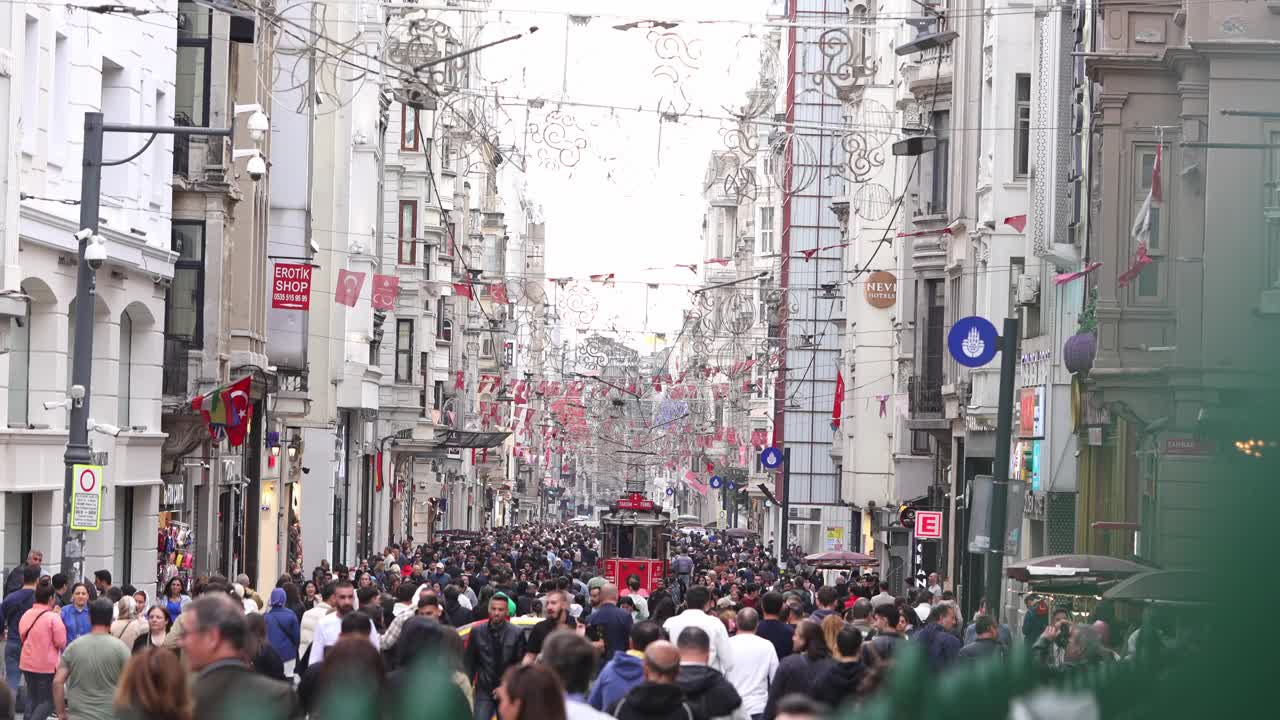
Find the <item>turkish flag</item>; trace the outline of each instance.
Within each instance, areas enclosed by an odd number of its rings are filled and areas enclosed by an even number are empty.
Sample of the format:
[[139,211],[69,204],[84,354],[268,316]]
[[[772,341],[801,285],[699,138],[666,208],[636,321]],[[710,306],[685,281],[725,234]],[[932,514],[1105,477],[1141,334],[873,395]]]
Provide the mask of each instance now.
[[230,447],[237,447],[243,444],[251,425],[253,405],[250,397],[252,376],[248,375],[228,386],[223,392],[223,396],[227,405],[228,424],[225,429]]
[[489,292],[494,302],[502,304],[510,304],[506,284],[501,282],[496,282],[489,285]]
[[359,297],[365,277],[365,273],[352,271],[340,268],[335,293],[335,302],[350,307],[354,307]]
[[452,286],[455,294],[459,296],[468,298],[469,299],[474,299],[474,295],[471,287],[469,283],[460,283],[454,282]]
[[837,374],[834,400],[832,414],[832,426],[834,430],[840,427],[842,416],[842,409],[845,392],[845,382],[841,371],[838,369]]

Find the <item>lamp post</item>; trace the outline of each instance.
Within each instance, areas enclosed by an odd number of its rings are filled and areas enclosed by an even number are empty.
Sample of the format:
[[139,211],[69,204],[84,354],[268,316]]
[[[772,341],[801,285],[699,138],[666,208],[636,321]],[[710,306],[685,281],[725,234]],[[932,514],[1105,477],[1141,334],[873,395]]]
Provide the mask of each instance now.
[[[88,441],[91,388],[91,363],[93,348],[93,317],[96,300],[96,272],[106,258],[98,236],[102,168],[131,162],[149,148],[158,134],[216,137],[232,137],[233,129],[105,124],[101,112],[85,112],[80,207],[80,230],[77,234],[79,258],[77,276],[74,351],[72,359],[72,388],[81,388],[73,391],[68,427],[68,440],[64,456],[65,471],[63,493],[62,557],[61,571],[72,579],[79,579],[81,574],[79,566],[83,559],[83,532],[70,529],[74,488],[73,466],[92,463],[92,449]],[[151,136],[137,152],[121,160],[103,161],[104,133],[150,134]]]

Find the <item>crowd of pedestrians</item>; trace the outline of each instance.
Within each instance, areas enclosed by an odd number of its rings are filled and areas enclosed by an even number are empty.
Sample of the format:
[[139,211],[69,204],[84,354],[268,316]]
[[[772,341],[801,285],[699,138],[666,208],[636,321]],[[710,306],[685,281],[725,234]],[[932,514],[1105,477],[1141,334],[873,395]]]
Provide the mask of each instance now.
[[[966,624],[954,599],[934,577],[923,587],[898,592],[874,576],[822,575],[793,554],[784,566],[758,542],[690,536],[679,542],[668,578],[650,593],[633,577],[616,586],[598,574],[598,533],[586,527],[532,524],[477,534],[445,533],[427,544],[393,546],[349,566],[320,563],[308,577],[284,574],[270,590],[256,590],[244,574],[232,580],[218,575],[169,582],[152,596],[129,586],[116,588],[105,570],[87,584],[43,574],[38,551],[8,575],[3,603],[6,696],[26,718],[70,720],[217,720],[245,715],[273,718],[352,717],[351,705],[333,701],[333,692],[359,696],[376,715],[394,716],[402,696],[431,687],[433,717],[517,720],[675,719],[802,720],[874,696],[904,643],[919,646],[931,673],[1007,652],[1015,640],[1009,628],[980,612]],[[1063,666],[1115,660],[1105,624],[1072,624],[1065,613],[1032,596],[1017,642],[1026,642],[1045,666]],[[431,668],[444,681],[425,685],[419,666]]]

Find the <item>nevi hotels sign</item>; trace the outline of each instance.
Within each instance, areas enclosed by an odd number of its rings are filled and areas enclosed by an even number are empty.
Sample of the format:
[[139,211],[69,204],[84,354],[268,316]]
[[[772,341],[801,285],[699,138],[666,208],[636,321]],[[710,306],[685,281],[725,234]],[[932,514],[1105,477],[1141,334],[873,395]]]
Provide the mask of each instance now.
[[891,273],[884,271],[876,271],[868,275],[864,283],[864,295],[867,302],[873,307],[879,309],[885,309],[893,307],[896,303],[896,277]]

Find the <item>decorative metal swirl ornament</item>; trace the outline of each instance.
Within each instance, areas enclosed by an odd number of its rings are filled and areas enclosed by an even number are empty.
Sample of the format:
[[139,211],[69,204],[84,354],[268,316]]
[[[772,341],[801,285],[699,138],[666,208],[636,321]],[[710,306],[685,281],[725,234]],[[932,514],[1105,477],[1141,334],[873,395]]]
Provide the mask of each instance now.
[[595,318],[599,305],[597,300],[581,283],[574,283],[569,288],[563,299],[557,298],[556,309],[563,308],[574,316],[578,325],[589,326]]
[[458,58],[449,62],[421,67],[440,59],[461,48],[461,42],[449,25],[439,20],[427,19],[419,12],[408,12],[396,15],[389,19],[387,29],[388,40],[382,53],[388,64],[399,67],[414,69],[419,78],[426,81],[433,90],[440,95],[447,95],[456,90],[459,78],[466,75],[466,58]]
[[885,157],[883,152],[868,145],[867,134],[861,131],[853,131],[841,136],[839,145],[844,155],[843,161],[836,168],[839,175],[852,183],[864,183],[885,163]]
[[700,69],[699,61],[702,55],[701,44],[698,40],[688,42],[677,33],[652,30],[645,37],[651,43],[652,50],[659,61],[651,71],[651,78],[665,81],[671,85],[670,89],[664,88],[658,106],[659,114],[678,116],[689,111],[693,105],[683,87],[683,80],[687,72]]
[[556,170],[575,167],[581,159],[583,150],[588,146],[587,133],[576,121],[574,117],[560,110],[551,110],[539,122],[530,122],[527,127],[530,142],[543,146],[537,150],[537,156],[545,169]]
[[817,46],[823,57],[822,67],[812,73],[812,82],[824,95],[846,100],[853,89],[865,74],[862,65],[854,61],[854,40],[849,29],[833,28],[825,31],[818,37]]

